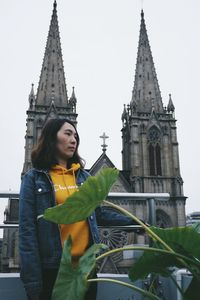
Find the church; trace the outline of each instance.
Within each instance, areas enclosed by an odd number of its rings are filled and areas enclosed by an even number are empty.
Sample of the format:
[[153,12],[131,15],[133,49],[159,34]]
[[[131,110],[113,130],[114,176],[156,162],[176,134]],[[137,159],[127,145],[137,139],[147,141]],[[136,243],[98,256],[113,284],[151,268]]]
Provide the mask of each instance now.
[[[142,10],[136,66],[134,83],[130,102],[122,108],[122,115],[118,117],[122,124],[122,168],[118,179],[112,188],[111,192],[152,193],[170,193],[170,199],[166,202],[156,201],[156,222],[159,227],[185,226],[185,204],[186,198],[183,192],[183,182],[180,171],[178,142],[176,129],[175,108],[171,95],[169,95],[168,103],[164,106],[162,99],[147,32],[143,10]],[[46,121],[51,118],[67,118],[78,124],[78,115],[76,108],[77,101],[74,88],[69,98],[67,92],[57,14],[57,3],[54,1],[52,14],[37,92],[35,95],[33,84],[28,99],[28,106],[26,124],[25,147],[25,156],[22,175],[31,168],[31,151],[37,140]],[[104,167],[115,167],[111,159],[106,154],[105,132],[102,137],[103,141],[101,156],[95,161],[89,172],[93,175],[97,174]],[[6,229],[4,233],[3,252],[8,257],[5,244],[13,244],[9,251],[12,261],[16,260],[16,269],[18,264],[16,249],[18,242],[15,234],[16,229]],[[147,222],[148,214],[146,202],[134,200],[126,208]],[[123,244],[146,243],[145,236],[138,236],[134,234],[126,240]],[[5,222],[12,221],[12,211],[7,209]],[[104,268],[102,272],[108,272],[110,268]],[[111,229],[110,235],[115,234],[115,230]],[[8,260],[4,265],[9,264]],[[12,204],[12,199],[8,200]]]

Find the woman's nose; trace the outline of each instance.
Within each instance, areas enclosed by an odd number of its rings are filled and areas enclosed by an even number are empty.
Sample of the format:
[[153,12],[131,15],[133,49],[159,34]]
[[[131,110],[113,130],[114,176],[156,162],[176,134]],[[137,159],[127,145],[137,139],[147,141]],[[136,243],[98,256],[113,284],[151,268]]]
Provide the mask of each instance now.
[[78,143],[77,142],[76,138],[73,136],[72,135],[71,142],[74,144]]

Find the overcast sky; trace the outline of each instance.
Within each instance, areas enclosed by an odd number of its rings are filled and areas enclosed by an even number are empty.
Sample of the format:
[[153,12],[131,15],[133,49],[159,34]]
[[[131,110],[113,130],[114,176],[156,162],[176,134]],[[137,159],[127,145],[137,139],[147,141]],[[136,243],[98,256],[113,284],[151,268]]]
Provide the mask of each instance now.
[[[121,116],[124,103],[129,104],[133,86],[138,43],[142,2],[148,34],[164,105],[168,104],[168,94],[171,93],[176,110],[181,172],[184,182],[184,193],[188,198],[185,212],[200,211],[199,200],[199,183],[198,179],[200,170],[199,150],[200,146],[199,135],[200,101],[199,97],[200,73],[200,5],[199,0],[63,0],[57,0],[57,6],[63,56],[67,87],[69,96],[74,85],[77,98],[78,127],[81,138],[80,154],[85,158],[87,163],[86,167],[90,168],[102,153],[100,135],[105,131],[109,137],[107,154],[116,166],[121,170]],[[0,74],[1,92],[0,99],[1,110],[0,125],[0,162],[2,170],[0,177],[0,190],[19,190],[21,172],[24,159],[24,140],[26,125],[26,111],[28,107],[28,96],[33,82],[36,92],[39,79],[53,6],[53,0],[0,0],[0,35],[1,39],[0,56],[1,61]]]

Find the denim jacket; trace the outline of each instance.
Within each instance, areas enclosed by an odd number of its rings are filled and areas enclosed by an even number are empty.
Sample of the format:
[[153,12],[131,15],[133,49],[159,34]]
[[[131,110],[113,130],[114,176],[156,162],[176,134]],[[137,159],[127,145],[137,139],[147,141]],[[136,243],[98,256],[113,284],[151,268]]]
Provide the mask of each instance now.
[[[43,214],[45,209],[56,205],[55,195],[53,185],[47,170],[32,169],[24,175],[22,182],[20,191],[19,212],[19,249],[21,269],[20,275],[27,293],[31,295],[39,295],[42,288],[42,269],[59,268],[60,261],[62,253],[62,249],[60,237],[59,225],[45,220],[41,218],[37,220],[37,216]],[[130,225],[133,223],[129,218],[115,212],[110,211],[104,207],[98,207],[94,213],[87,218],[90,231],[90,244],[100,243],[97,225],[97,220],[99,225]],[[76,182],[79,187],[90,175],[84,169],[79,169],[76,175]]]

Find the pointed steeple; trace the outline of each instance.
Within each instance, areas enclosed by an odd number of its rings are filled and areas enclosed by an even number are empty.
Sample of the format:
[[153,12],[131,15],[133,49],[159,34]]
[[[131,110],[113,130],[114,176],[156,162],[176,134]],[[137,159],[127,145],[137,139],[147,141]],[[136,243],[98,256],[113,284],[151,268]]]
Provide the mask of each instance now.
[[75,95],[75,89],[76,88],[72,87],[72,94],[69,100],[69,105],[74,113],[75,111],[76,113],[76,109],[77,99]]
[[35,104],[35,99],[34,88],[34,84],[32,84],[31,89],[31,91],[29,95],[29,109],[33,109]]
[[124,108],[121,118],[122,122],[124,123],[127,118],[127,111],[126,106],[124,103]]
[[66,107],[68,104],[68,99],[66,87],[64,70],[63,63],[61,46],[59,30],[57,14],[57,4],[55,0],[53,6],[53,11],[48,35],[44,57],[43,62],[37,94],[36,101],[36,105],[42,105],[49,106],[53,100],[56,106],[61,107]]
[[172,114],[175,110],[175,109],[171,96],[171,94],[169,94],[169,101],[167,106],[167,110],[168,112],[172,112]]
[[131,107],[132,109],[133,105],[135,110],[137,106],[137,112],[151,112],[153,104],[155,112],[159,113],[163,113],[164,111],[161,95],[158,82],[154,64],[150,46],[147,33],[144,17],[144,13],[142,9],[141,14],[141,21],[139,41],[137,58],[135,76],[134,86],[132,94]]

